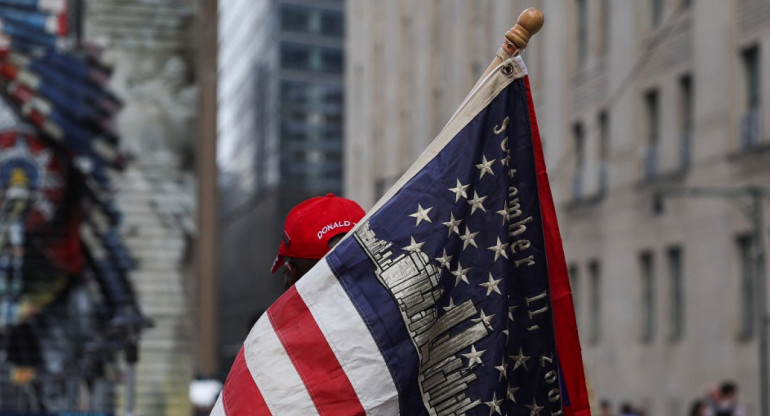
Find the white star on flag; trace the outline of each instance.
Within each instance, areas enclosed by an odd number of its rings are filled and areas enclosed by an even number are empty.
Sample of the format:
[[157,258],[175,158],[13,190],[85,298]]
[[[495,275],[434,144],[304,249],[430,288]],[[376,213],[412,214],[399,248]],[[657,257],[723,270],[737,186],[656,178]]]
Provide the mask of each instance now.
[[474,363],[478,363],[480,365],[482,364],[481,357],[482,355],[486,350],[477,351],[473,345],[471,348],[471,352],[466,354],[461,354],[469,360],[468,363],[468,367],[471,367]]
[[533,401],[531,405],[526,405],[524,406],[531,410],[530,416],[540,416],[541,411],[544,407],[537,405],[537,404],[534,398],[533,397]]
[[504,206],[502,210],[500,210],[496,211],[496,213],[502,216],[502,221],[503,225],[510,220],[510,215],[507,200],[504,202]]
[[487,196],[479,197],[475,190],[474,192],[474,197],[473,199],[469,199],[467,202],[472,206],[471,213],[472,214],[477,210],[475,209],[479,209],[482,211],[486,212],[486,210],[483,205],[483,201],[487,198]]
[[457,270],[450,272],[457,277],[456,278],[455,286],[459,285],[460,280],[466,282],[464,283],[469,283],[468,279],[467,278],[467,274],[470,269],[471,268],[467,268],[463,269],[460,262],[458,260],[458,263]]
[[465,250],[466,249],[468,245],[472,245],[477,248],[479,248],[478,247],[475,242],[475,237],[480,233],[478,232],[472,233],[466,225],[466,227],[465,234],[459,237],[463,242],[463,250]]
[[486,296],[489,296],[493,291],[501,295],[501,291],[498,287],[499,283],[503,279],[493,279],[492,273],[490,271],[489,275],[489,279],[488,282],[483,283],[479,284],[481,286],[487,288],[487,291]]
[[441,257],[436,258],[437,261],[439,261],[440,267],[450,269],[450,263],[453,256],[451,256],[447,255],[446,250],[444,247],[443,254]]
[[491,321],[495,314],[490,315],[486,315],[482,308],[480,312],[480,318],[473,318],[472,321],[475,322],[482,322],[487,326],[491,325]]
[[501,255],[507,259],[508,259],[507,253],[506,250],[509,244],[510,243],[502,243],[499,237],[497,237],[497,244],[494,246],[490,246],[488,249],[495,252],[494,262],[495,261],[499,260],[498,259]]
[[516,403],[515,396],[516,391],[520,390],[519,389],[519,387],[510,387],[510,385],[507,391],[507,396],[512,402]]
[[421,248],[425,243],[424,242],[416,243],[413,237],[414,236],[410,236],[411,240],[411,244],[403,248],[405,250],[411,252],[415,252],[420,250]]
[[501,412],[500,405],[503,401],[503,399],[497,399],[496,396],[496,392],[493,392],[493,396],[492,400],[488,402],[484,402],[484,404],[488,405],[490,408],[490,416],[491,416],[496,413],[498,414],[502,414]]
[[448,236],[451,236],[452,232],[456,232],[459,236],[459,226],[462,222],[462,219],[455,220],[453,214],[454,213],[450,213],[450,221],[446,222],[442,224],[448,227]]
[[414,213],[409,215],[411,217],[416,218],[416,224],[415,226],[419,225],[422,220],[424,220],[428,222],[428,223],[432,223],[431,219],[429,218],[427,214],[432,210],[432,207],[426,208],[428,209],[423,209],[419,203],[418,204],[417,212]]
[[495,159],[490,160],[492,161],[487,161],[487,160],[484,154],[482,163],[476,165],[476,167],[480,170],[480,174],[479,179],[483,177],[485,173],[489,173],[490,175],[494,175],[492,169],[492,164],[497,160]]
[[455,188],[449,188],[450,191],[454,192],[456,196],[456,201],[454,202],[458,202],[461,196],[467,199],[467,195],[466,191],[469,186],[469,184],[467,185],[463,185],[458,178],[457,180],[457,184]]
[[522,367],[527,371],[529,371],[526,363],[530,357],[528,356],[523,355],[523,352],[521,347],[518,354],[514,356],[509,356],[511,359],[515,361],[513,369],[514,371],[520,367]]
[[499,378],[500,382],[503,378],[507,378],[506,369],[507,371],[507,365],[503,357],[500,365],[495,367],[500,373]]

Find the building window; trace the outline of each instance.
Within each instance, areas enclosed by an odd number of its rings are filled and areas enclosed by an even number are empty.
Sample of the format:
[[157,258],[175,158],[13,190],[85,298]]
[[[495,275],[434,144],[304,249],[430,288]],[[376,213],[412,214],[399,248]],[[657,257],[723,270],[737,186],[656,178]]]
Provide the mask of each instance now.
[[650,7],[651,27],[655,28],[659,27],[662,21],[663,11],[663,0],[650,0]]
[[345,32],[344,19],[344,14],[340,11],[327,10],[322,13],[321,20],[321,33],[326,36],[337,37],[344,37]]
[[654,260],[653,253],[649,252],[642,252],[639,257],[641,281],[640,303],[641,307],[641,316],[640,337],[643,342],[651,342],[654,337],[655,322],[654,317]]
[[307,32],[311,19],[311,13],[309,8],[302,7],[285,4],[281,6],[280,15],[282,29],[292,31]]
[[588,23],[587,0],[576,0],[577,14],[577,34],[576,38],[577,42],[577,58],[579,67],[583,67],[586,63],[588,48]]
[[647,121],[647,133],[646,144],[644,154],[644,169],[645,179],[653,179],[657,173],[658,167],[658,149],[660,124],[659,109],[659,98],[657,90],[649,90],[644,96]]
[[577,265],[573,264],[568,266],[568,272],[569,278],[572,294],[574,307],[576,316],[580,315],[579,314],[579,305],[580,307],[579,298],[579,271]]
[[602,56],[606,55],[609,49],[610,29],[610,0],[600,0],[600,21],[601,27],[600,31],[599,54]]
[[679,128],[680,132],[679,143],[679,165],[681,170],[685,170],[689,167],[691,159],[692,140],[694,125],[694,108],[692,78],[690,74],[682,76],[679,80],[679,94],[680,98],[679,103]]
[[738,237],[737,244],[739,259],[739,274],[740,284],[739,303],[740,307],[739,324],[739,331],[738,336],[742,339],[748,339],[753,337],[754,332],[755,312],[754,289],[754,284],[756,276],[755,247],[755,240],[752,234]]
[[598,118],[599,130],[599,153],[598,178],[599,192],[603,194],[608,190],[608,174],[610,154],[609,123],[609,117],[607,111],[601,111]]
[[342,50],[338,48],[316,47],[288,42],[283,42],[281,45],[281,67],[290,69],[334,73],[342,73],[344,66],[344,56]]
[[758,145],[761,139],[760,110],[761,79],[760,76],[761,70],[760,66],[759,47],[756,45],[742,51],[742,58],[745,78],[746,98],[746,106],[744,112],[741,117],[741,147],[744,151],[750,149]]
[[573,133],[575,148],[575,170],[573,176],[572,197],[576,200],[582,198],[583,174],[585,162],[585,134],[584,129],[581,123],[576,123],[573,127]]
[[344,23],[344,15],[342,11],[336,10],[326,10],[305,6],[286,4],[282,4],[280,12],[281,28],[287,31],[308,33],[340,38],[344,37],[345,28]]
[[595,344],[599,342],[601,337],[601,314],[602,310],[601,297],[601,270],[599,260],[593,260],[588,266],[590,285],[590,304],[589,302],[590,314],[589,320],[590,324],[589,342]]
[[669,276],[669,300],[670,328],[669,339],[676,342],[682,338],[684,331],[684,309],[685,305],[684,290],[684,267],[681,247],[676,246],[668,249],[667,253],[667,257]]

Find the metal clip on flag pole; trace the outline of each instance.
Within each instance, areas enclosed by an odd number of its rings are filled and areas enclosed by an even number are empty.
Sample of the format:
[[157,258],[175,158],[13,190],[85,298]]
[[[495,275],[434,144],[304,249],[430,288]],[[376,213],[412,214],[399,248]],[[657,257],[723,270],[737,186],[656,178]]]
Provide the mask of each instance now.
[[509,57],[520,54],[526,47],[531,37],[540,31],[544,22],[544,16],[542,12],[536,8],[531,7],[524,10],[519,16],[516,23],[504,36],[504,41],[493,60],[479,80],[479,82],[483,79],[496,67]]

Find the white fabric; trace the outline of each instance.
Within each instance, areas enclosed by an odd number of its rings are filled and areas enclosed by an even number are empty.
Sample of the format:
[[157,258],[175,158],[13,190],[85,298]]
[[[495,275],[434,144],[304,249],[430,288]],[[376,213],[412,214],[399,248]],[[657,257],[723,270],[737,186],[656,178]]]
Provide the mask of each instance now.
[[[301,415],[318,415],[317,411],[309,394],[306,389],[296,387],[304,385],[291,360],[284,349],[268,318],[264,315],[252,329],[244,344],[244,358],[247,366],[270,411],[274,415],[296,414]],[[270,357],[271,361],[267,363],[263,362],[265,357]]]
[[307,306],[351,383],[367,415],[399,415],[398,392],[385,362],[365,323],[341,285],[330,269],[326,261],[319,261],[295,286]]

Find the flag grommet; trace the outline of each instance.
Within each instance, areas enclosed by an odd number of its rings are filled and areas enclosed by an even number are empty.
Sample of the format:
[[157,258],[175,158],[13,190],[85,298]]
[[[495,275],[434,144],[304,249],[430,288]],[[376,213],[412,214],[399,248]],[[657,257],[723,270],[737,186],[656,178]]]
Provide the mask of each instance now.
[[504,75],[509,76],[513,73],[513,65],[509,64],[505,64],[501,69],[501,71]]

